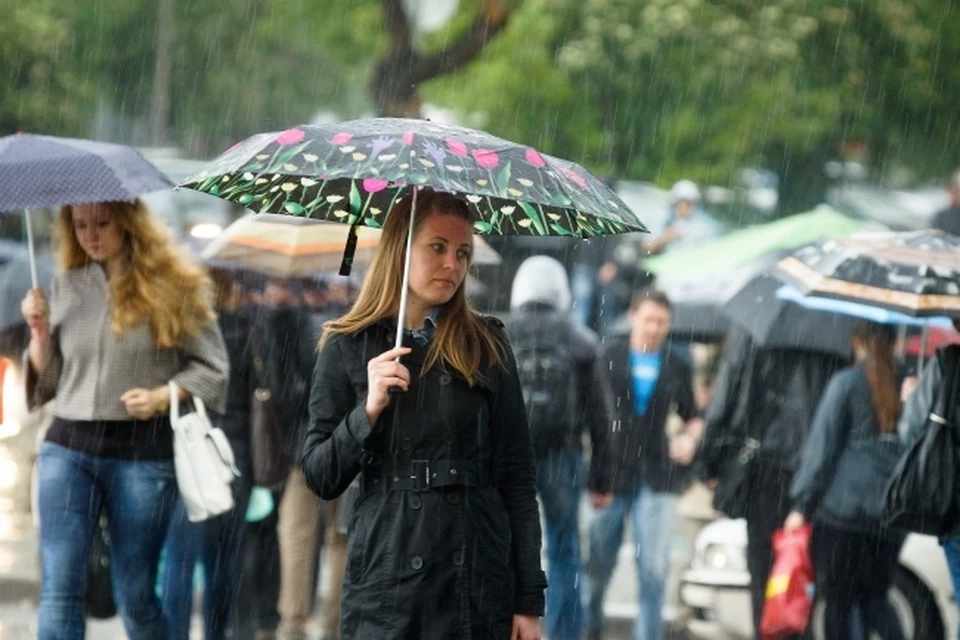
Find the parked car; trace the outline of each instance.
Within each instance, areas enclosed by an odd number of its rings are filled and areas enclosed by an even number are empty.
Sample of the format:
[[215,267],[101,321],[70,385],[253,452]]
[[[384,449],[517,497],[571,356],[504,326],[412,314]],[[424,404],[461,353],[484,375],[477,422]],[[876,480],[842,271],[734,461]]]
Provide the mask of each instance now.
[[[744,520],[721,519],[711,523],[702,530],[695,543],[694,557],[681,585],[681,602],[694,612],[688,621],[688,631],[694,638],[727,639],[753,638],[752,619],[749,592],[750,577],[746,565],[746,525]],[[900,565],[888,596],[899,615],[907,638],[918,640],[948,640],[957,637],[958,615],[946,562],[936,538],[920,535],[909,535],[901,553]],[[813,638],[823,638],[823,602],[816,602],[812,618]]]

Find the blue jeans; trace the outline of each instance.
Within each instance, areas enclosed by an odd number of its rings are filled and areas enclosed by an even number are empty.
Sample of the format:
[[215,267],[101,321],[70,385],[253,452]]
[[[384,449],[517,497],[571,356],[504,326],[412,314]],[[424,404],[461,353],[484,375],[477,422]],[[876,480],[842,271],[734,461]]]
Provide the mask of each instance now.
[[[960,598],[960,538],[947,538],[943,544],[943,548],[946,558],[955,596]],[[960,639],[960,632],[958,632],[958,639]]]
[[38,636],[40,640],[82,639],[85,633],[84,599],[95,523],[102,505],[108,516],[114,595],[130,640],[164,640],[168,637],[159,600],[154,592],[159,557],[177,493],[173,461],[137,461],[98,457],[46,442],[41,446],[38,462],[38,476],[42,578]]
[[627,518],[631,518],[639,589],[639,615],[634,625],[633,640],[661,640],[663,628],[662,613],[665,597],[665,587],[670,567],[670,537],[676,498],[674,494],[652,491],[639,480],[633,495],[616,495],[609,507],[595,512],[590,524],[589,535],[589,558],[585,566],[584,606],[585,612],[585,630],[591,633],[598,633],[602,630],[604,596],[617,561]]
[[545,524],[548,582],[545,622],[547,636],[552,640],[579,640],[582,632],[582,615],[580,599],[581,562],[579,543],[578,518],[579,504],[583,489],[583,461],[581,452],[568,450],[555,452],[537,460],[537,486],[544,512]]
[[200,561],[204,570],[204,640],[219,640],[225,638],[228,630],[234,626],[234,613],[240,574],[243,535],[246,529],[245,515],[252,488],[249,463],[244,464],[244,452],[234,445],[234,450],[242,476],[234,481],[235,508],[229,512],[206,521],[193,523],[189,521],[182,500],[177,501],[167,538],[165,563],[161,578],[163,598],[163,611],[168,621],[170,640],[187,640],[189,635],[193,601],[193,581],[196,564]]
[[578,263],[571,266],[570,283],[572,302],[569,318],[575,323],[587,327],[593,325],[594,292],[596,288],[597,268],[589,264]]

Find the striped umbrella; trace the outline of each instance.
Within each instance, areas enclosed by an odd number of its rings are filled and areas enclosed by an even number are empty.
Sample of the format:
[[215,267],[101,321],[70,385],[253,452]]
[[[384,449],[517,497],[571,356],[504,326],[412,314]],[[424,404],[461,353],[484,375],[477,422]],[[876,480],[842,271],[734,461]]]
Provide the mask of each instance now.
[[[334,272],[340,267],[344,248],[350,229],[345,225],[306,218],[272,214],[248,214],[232,224],[203,250],[202,256],[208,264],[231,269],[244,269],[278,277],[308,277],[323,273]],[[360,228],[358,234],[354,264],[363,268],[371,261],[379,243],[380,229]],[[500,256],[481,238],[475,237],[475,264],[499,264]]]
[[804,295],[813,295],[861,303],[901,312],[914,317],[945,316],[960,317],[960,238],[934,230],[903,233],[885,232],[860,233],[846,238],[826,240],[803,247],[778,263],[775,274],[797,287]]

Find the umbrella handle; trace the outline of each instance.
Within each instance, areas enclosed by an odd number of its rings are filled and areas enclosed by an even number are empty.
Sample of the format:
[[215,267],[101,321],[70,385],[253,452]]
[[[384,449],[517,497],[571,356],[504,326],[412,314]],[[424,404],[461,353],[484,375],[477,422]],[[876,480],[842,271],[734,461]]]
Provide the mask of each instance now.
[[31,216],[29,210],[25,210],[24,214],[28,245],[28,254],[32,288],[35,289],[39,287],[36,262],[35,247],[34,239],[31,221]]
[[[407,233],[400,303],[398,312],[397,327],[395,342],[395,348],[400,348],[402,344],[403,334],[407,307],[412,247],[415,223],[417,196],[417,187],[413,187],[411,201],[410,218]],[[388,392],[392,395],[397,395],[403,391],[398,387],[391,387]],[[399,356],[396,361],[400,362]]]

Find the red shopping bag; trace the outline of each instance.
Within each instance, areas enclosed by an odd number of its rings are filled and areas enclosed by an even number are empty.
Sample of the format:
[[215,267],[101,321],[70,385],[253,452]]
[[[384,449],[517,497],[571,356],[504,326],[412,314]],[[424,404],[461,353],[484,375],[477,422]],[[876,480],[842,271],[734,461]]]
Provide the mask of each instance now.
[[765,601],[761,622],[761,634],[765,640],[772,640],[784,636],[804,633],[808,625],[813,603],[813,569],[809,553],[809,545],[812,529],[811,525],[806,525],[790,532],[779,530],[773,534],[774,564],[766,589]]

